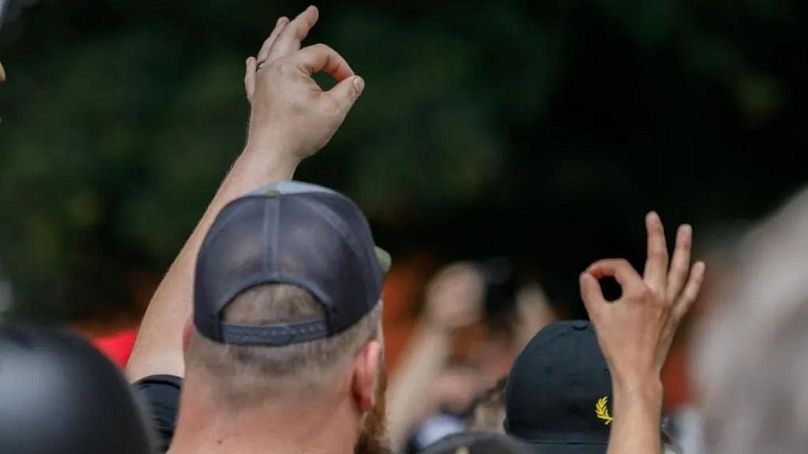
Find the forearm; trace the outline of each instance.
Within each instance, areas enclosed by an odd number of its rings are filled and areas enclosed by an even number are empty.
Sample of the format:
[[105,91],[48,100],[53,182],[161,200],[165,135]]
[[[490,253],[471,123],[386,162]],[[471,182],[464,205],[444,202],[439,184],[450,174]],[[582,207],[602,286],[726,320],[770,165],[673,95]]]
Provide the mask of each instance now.
[[196,257],[201,244],[210,226],[221,209],[232,200],[263,185],[277,181],[291,179],[298,163],[279,151],[249,143],[234,163],[204,214],[158,287],[143,318],[137,340],[127,367],[128,378],[135,380],[152,374],[168,374],[182,376],[184,371],[182,340],[183,327],[190,318],[192,310],[193,280]]
[[613,407],[614,419],[612,423],[608,454],[652,454],[661,453],[661,417],[663,390],[662,383],[658,379],[623,381],[616,378],[613,382],[613,394],[614,398]]
[[430,413],[436,403],[427,397],[429,385],[433,383],[445,364],[450,352],[452,336],[443,329],[425,322],[421,324],[415,337],[409,342],[403,360],[392,380],[388,395],[388,435],[394,451],[399,451],[406,442],[405,438],[416,422]]

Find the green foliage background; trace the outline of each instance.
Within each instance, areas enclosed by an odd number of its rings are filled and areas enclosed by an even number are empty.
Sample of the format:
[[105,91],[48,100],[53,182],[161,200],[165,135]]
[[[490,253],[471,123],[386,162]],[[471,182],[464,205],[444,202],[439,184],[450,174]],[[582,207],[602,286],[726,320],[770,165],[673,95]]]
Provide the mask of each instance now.
[[[355,198],[372,219],[379,242],[400,256],[421,249],[444,258],[510,256],[541,279],[554,300],[579,312],[575,277],[592,260],[608,254],[641,258],[643,243],[642,216],[647,209],[658,209],[669,223],[691,221],[697,228],[759,216],[806,181],[808,118],[805,114],[808,4],[795,0],[600,0],[457,2],[320,1],[321,20],[308,42],[326,42],[343,54],[367,83],[366,91],[329,147],[301,167],[298,178],[334,187]],[[10,21],[0,32],[0,56],[10,76],[0,95],[0,264],[13,283],[16,315],[53,318],[98,316],[130,305],[127,278],[137,272],[162,272],[178,251],[243,142],[247,107],[242,95],[243,60],[258,48],[277,16],[297,14],[306,4],[288,1],[217,0],[11,1]]]

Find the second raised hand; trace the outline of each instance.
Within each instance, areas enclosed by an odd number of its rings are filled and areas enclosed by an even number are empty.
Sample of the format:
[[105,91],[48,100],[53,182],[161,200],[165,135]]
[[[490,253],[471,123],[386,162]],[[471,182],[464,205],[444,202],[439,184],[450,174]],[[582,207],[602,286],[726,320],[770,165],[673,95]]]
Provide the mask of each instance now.
[[[676,330],[684,315],[698,295],[703,279],[705,267],[703,262],[697,262],[691,267],[692,228],[688,225],[679,226],[674,254],[669,268],[668,254],[663,226],[658,215],[652,211],[646,218],[648,244],[646,266],[642,277],[625,259],[605,259],[593,263],[580,277],[581,296],[594,325],[603,351],[615,379],[657,380],[671,345]],[[605,301],[598,280],[606,276],[615,278],[623,289],[621,298],[612,302]]]

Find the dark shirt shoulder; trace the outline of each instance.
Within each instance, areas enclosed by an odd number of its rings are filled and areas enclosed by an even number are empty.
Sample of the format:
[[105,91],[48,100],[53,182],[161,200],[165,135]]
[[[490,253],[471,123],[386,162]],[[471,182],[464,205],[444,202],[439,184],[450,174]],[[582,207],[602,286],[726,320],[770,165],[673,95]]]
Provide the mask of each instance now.
[[173,437],[178,416],[180,395],[182,384],[182,378],[171,375],[153,375],[142,378],[132,384],[136,393],[147,406],[147,410],[152,421],[158,437],[158,445],[162,453],[167,451]]

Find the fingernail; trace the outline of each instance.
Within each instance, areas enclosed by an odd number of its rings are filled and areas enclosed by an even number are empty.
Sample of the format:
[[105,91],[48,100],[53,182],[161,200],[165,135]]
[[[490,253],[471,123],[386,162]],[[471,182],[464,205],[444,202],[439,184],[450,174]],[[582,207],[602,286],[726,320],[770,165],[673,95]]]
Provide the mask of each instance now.
[[284,24],[289,20],[287,17],[283,16],[277,20],[276,26],[278,26]]
[[691,235],[692,233],[692,226],[688,224],[685,224],[680,227],[680,230],[683,235]]
[[364,81],[361,77],[358,76],[354,78],[353,83],[355,89],[357,93],[357,94],[361,94],[365,86],[365,82]]

